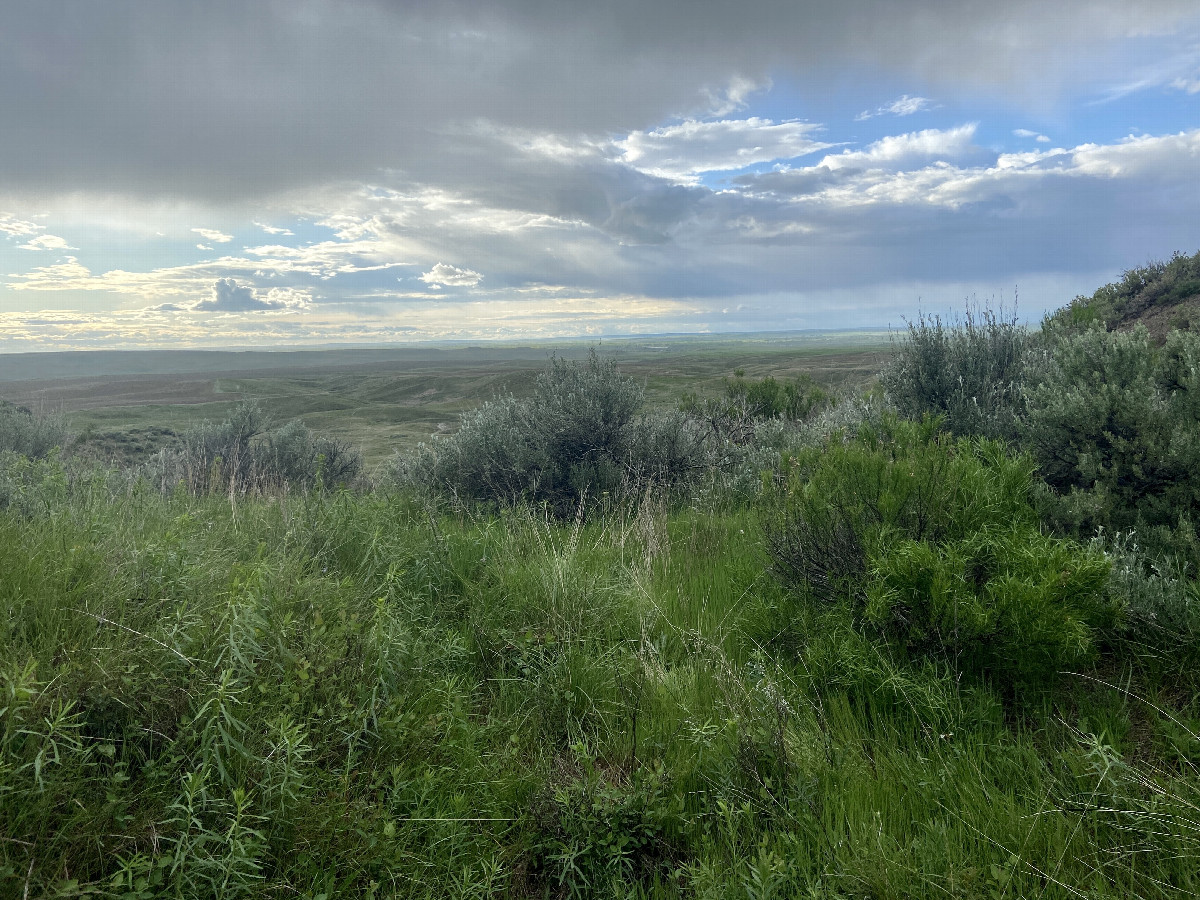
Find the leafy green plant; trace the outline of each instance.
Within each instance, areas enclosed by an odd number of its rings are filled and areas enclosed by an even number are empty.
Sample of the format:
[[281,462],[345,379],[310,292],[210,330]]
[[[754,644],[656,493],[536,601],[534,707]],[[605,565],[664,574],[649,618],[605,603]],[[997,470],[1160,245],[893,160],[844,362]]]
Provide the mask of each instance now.
[[609,893],[623,893],[639,881],[646,882],[655,871],[668,867],[677,851],[681,810],[670,789],[670,782],[663,772],[636,771],[624,784],[610,778],[583,744],[571,748],[582,771],[580,777],[544,798],[535,815],[540,836],[534,848],[536,865],[544,869],[548,881],[571,897],[592,897]]
[[932,655],[1006,685],[1044,683],[1061,667],[1081,664],[1095,656],[1097,635],[1113,625],[1114,611],[1104,591],[1108,570],[1106,557],[1068,542],[1042,536],[1037,527],[1031,459],[1008,456],[1002,444],[982,440],[952,439],[938,434],[936,420],[914,423],[892,419],[882,431],[864,428],[854,441],[793,458],[779,505],[767,525],[767,543],[776,575],[807,599],[825,603],[845,603],[909,654]]
[[1045,536],[1033,527],[1007,529],[999,525],[951,542],[899,541],[888,548],[872,563],[864,612],[867,619],[901,641],[908,652],[943,655],[954,661],[955,668],[990,677],[998,683],[1037,686],[1051,681],[1059,670],[1090,664],[1098,653],[1097,635],[1111,630],[1118,612],[1105,593],[1110,564],[1105,555]]
[[[1154,347],[1146,330],[1139,327],[1130,332],[1107,332],[1100,328],[1060,336],[1039,366],[1037,382],[1028,388],[1028,444],[1039,464],[1039,472],[1055,492],[1047,497],[1047,510],[1059,527],[1087,537],[1101,527],[1121,530],[1137,527],[1149,541],[1157,530],[1173,530],[1194,520],[1200,510],[1200,339],[1200,334],[1173,331],[1162,348]],[[1170,547],[1170,540],[1159,540],[1159,547]]]

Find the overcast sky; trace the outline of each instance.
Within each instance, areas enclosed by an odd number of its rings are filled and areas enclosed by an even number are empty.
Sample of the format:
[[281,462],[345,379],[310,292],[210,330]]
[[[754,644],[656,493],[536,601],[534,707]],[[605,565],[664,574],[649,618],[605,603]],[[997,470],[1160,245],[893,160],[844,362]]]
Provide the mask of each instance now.
[[957,0],[800,2],[678,0],[389,2],[166,0],[6,0],[0,36],[0,351],[80,347],[239,346],[900,325],[918,312],[961,309],[966,299],[1012,305],[1031,320],[1151,259],[1200,250],[1200,4],[1193,0]]

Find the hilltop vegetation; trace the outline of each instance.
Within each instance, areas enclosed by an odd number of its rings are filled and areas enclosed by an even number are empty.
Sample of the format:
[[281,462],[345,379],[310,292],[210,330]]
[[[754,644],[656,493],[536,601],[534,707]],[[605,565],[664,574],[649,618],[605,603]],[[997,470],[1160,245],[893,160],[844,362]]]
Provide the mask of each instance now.
[[[871,392],[832,392],[804,378],[730,376],[717,396],[682,396],[674,409],[646,405],[643,384],[603,357],[553,361],[525,394],[501,395],[465,416],[459,431],[400,455],[370,483],[350,450],[295,424],[269,423],[254,405],[183,434],[147,463],[110,469],[6,436],[0,482],[0,895],[115,897],[565,897],[828,898],[1183,897],[1200,893],[1200,672],[1198,334],[1177,331],[1158,347],[1145,330],[1053,329],[1032,335],[1001,314],[983,311],[956,323],[914,322]],[[35,433],[34,414],[0,420]]]
[[1167,262],[1152,262],[1125,272],[1121,281],[1102,286],[1090,297],[1078,297],[1067,306],[1047,318],[1046,326],[1073,329],[1086,328],[1094,324],[1102,324],[1110,330],[1128,330],[1139,324],[1143,325],[1156,341],[1161,342],[1171,330],[1200,329],[1200,252],[1189,257],[1177,252]]

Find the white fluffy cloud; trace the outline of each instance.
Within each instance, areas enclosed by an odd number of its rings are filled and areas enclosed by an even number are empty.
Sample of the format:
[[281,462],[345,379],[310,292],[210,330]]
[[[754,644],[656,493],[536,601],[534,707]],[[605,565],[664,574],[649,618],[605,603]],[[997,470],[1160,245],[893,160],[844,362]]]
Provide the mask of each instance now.
[[43,228],[32,222],[21,219],[11,214],[5,213],[0,213],[0,233],[10,236],[20,237],[30,235],[34,235]]
[[822,129],[814,124],[793,121],[776,123],[768,119],[749,118],[740,120],[700,121],[692,120],[647,132],[634,132],[618,143],[624,163],[647,173],[673,178],[692,176],[708,171],[735,170],[759,163],[793,158],[828,148],[831,144],[814,141],[809,135]]
[[483,276],[477,272],[439,262],[430,271],[419,276],[420,280],[434,286],[472,287],[480,283]]
[[1039,133],[1035,131],[1023,128],[1016,128],[1012,133],[1016,136],[1026,138],[1033,138],[1039,143],[1050,143],[1051,139],[1047,136]]
[[871,144],[863,150],[846,150],[840,154],[825,156],[819,165],[830,169],[887,167],[894,168],[909,167],[924,161],[947,160],[960,158],[973,149],[973,139],[977,129],[977,123],[970,123],[947,130],[931,129],[885,137]]
[[192,228],[191,231],[198,234],[207,241],[215,243],[227,243],[233,241],[233,236],[214,229],[202,228]]
[[37,250],[65,250],[78,249],[71,246],[65,239],[55,235],[47,234],[43,234],[35,237],[23,244],[19,245],[20,249]]
[[213,283],[210,296],[187,307],[196,311],[231,312],[244,312],[298,308],[309,306],[309,297],[301,291],[282,289],[272,289],[264,293],[258,292],[248,285],[242,285],[232,278],[221,278]]

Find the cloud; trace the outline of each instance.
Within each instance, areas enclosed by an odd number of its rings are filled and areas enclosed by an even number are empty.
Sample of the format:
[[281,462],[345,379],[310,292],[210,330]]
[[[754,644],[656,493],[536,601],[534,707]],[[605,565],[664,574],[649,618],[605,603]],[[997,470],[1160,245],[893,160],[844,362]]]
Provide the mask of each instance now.
[[294,234],[290,229],[282,227],[268,225],[256,221],[253,224],[265,232],[274,235],[282,235],[289,236]]
[[234,278],[223,278],[213,282],[210,298],[193,303],[189,308],[195,311],[240,312],[297,308],[303,308],[309,305],[309,298],[304,292],[282,289],[272,289],[265,294],[258,293],[251,286],[239,284]]
[[750,95],[771,89],[772,80],[766,77],[752,78],[739,74],[733,76],[722,90],[713,91],[706,88],[704,92],[707,102],[707,117],[721,117],[744,108],[747,104]]
[[67,241],[59,236],[48,234],[44,234],[33,238],[24,244],[18,245],[20,249],[37,250],[64,250],[79,249],[69,245]]
[[366,301],[347,307],[280,307],[263,316],[260,311],[183,315],[192,311],[190,304],[164,304],[154,307],[97,314],[74,309],[16,312],[0,311],[0,353],[44,348],[48,342],[58,349],[181,347],[224,349],[232,347],[327,344],[332,341],[357,344],[424,340],[485,339],[655,333],[664,322],[678,330],[703,330],[707,312],[704,304],[638,296],[589,297],[548,288],[541,292],[532,291],[515,298],[446,304],[438,295],[427,295],[402,304]]
[[186,0],[84,4],[47,0],[7,7],[0,43],[0,103],[5,126],[0,138],[0,192],[84,192],[203,202],[223,209],[327,183],[371,181],[382,171],[401,171],[418,183],[440,183],[471,164],[495,175],[486,147],[462,141],[463,131],[479,121],[538,132],[603,138],[648,129],[679,116],[729,115],[772,78],[778,83],[820,85],[860,66],[900,83],[928,85],[942,103],[980,95],[1012,106],[1046,108],[1108,76],[1115,55],[1133,36],[1185,38],[1200,31],[1200,11],[1193,0],[1013,0],[1005,5],[973,0],[797,2],[750,0],[735,5],[687,0],[549,5],[531,0],[471,0],[419,5],[372,0],[311,0],[302,4],[213,2],[201,18]]
[[[976,146],[976,127],[907,132],[765,172],[743,172],[714,188],[646,173],[624,161],[624,150],[609,139],[578,141],[554,132],[470,129],[466,139],[487,147],[493,161],[485,170],[449,165],[441,182],[418,181],[404,172],[380,172],[370,184],[337,185],[296,195],[292,213],[304,222],[294,246],[271,242],[217,258],[141,271],[92,271],[74,259],[9,275],[5,302],[113,309],[159,305],[162,317],[172,313],[185,333],[199,316],[179,315],[204,303],[213,318],[294,319],[306,336],[369,333],[366,322],[382,322],[378,340],[411,325],[401,313],[443,294],[441,319],[462,334],[494,334],[528,324],[530,334],[619,327],[619,313],[548,324],[544,318],[522,318],[510,304],[545,297],[543,284],[559,285],[558,294],[624,308],[612,298],[642,298],[645,309],[688,306],[694,313],[668,315],[656,329],[713,327],[722,308],[731,327],[835,326],[913,307],[918,296],[903,285],[1022,282],[1022,303],[1061,304],[1073,294],[1030,300],[1024,290],[1032,275],[1057,273],[1066,285],[1140,263],[1175,248],[1195,250],[1194,212],[1200,205],[1200,131],[1054,149],[1037,143],[1022,153],[1001,153]],[[354,325],[335,319],[367,308],[396,310]],[[491,309],[506,311],[504,329],[489,331]],[[262,212],[246,212],[241,220],[221,217],[235,232]],[[171,208],[171,214],[195,222],[197,207]],[[214,296],[214,281],[232,280],[223,299]],[[738,302],[760,312],[733,321]],[[284,339],[274,326],[261,332],[262,341]],[[571,315],[571,304],[539,307]],[[828,317],[813,321],[803,305]],[[835,295],[846,309],[828,305]]]
[[1183,91],[1190,95],[1200,93],[1200,75],[1189,78],[1179,77],[1171,81],[1171,86],[1176,89]]
[[218,230],[203,228],[192,228],[191,231],[200,235],[207,241],[215,243],[227,243],[233,241],[233,236],[222,232]]
[[31,222],[20,219],[10,214],[0,212],[0,232],[6,235],[19,237],[36,234],[43,227]]
[[933,101],[925,97],[903,95],[890,103],[879,107],[874,111],[863,111],[855,117],[855,121],[862,121],[882,115],[906,116],[934,108]]
[[1026,138],[1033,138],[1039,143],[1050,143],[1051,139],[1047,136],[1031,130],[1023,128],[1016,128],[1012,133],[1016,136]]
[[974,148],[972,142],[977,129],[977,123],[969,123],[947,130],[931,129],[885,137],[869,145],[863,150],[847,150],[839,154],[824,157],[818,165],[831,169],[911,166],[919,161],[958,158],[971,152]]
[[684,178],[709,171],[732,170],[779,159],[789,159],[828,148],[830,144],[813,141],[809,136],[821,126],[795,121],[776,123],[768,119],[750,118],[742,120],[725,120],[706,122],[693,120],[647,132],[634,132],[615,145],[622,150],[621,161],[642,171],[665,177]]
[[434,286],[442,285],[460,287],[472,287],[478,284],[483,277],[480,273],[439,262],[430,271],[419,276],[420,280]]
[[15,283],[10,282],[7,286],[11,289],[23,290],[52,290],[77,289],[77,286],[91,279],[91,271],[73,256],[67,256],[65,262],[43,267],[37,267],[26,273],[10,273],[9,277],[23,279]]

